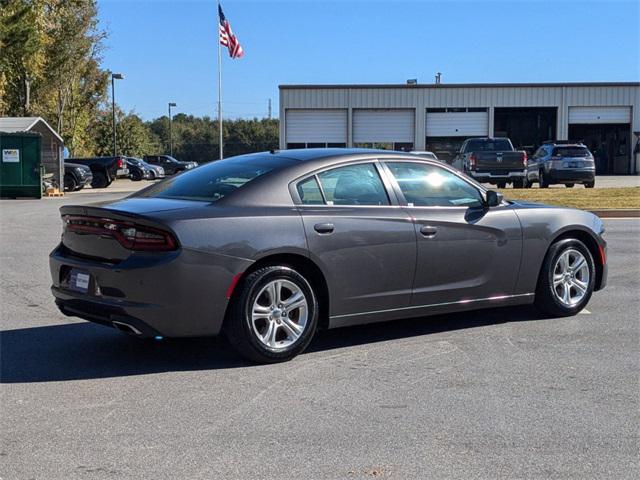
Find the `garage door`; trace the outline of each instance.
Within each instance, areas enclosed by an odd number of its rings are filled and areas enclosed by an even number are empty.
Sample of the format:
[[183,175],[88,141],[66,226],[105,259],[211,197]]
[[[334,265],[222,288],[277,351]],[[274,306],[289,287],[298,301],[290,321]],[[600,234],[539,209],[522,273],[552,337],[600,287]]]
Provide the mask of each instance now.
[[411,109],[393,110],[363,109],[353,110],[353,143],[372,143],[399,142],[413,143],[415,134],[415,111]]
[[287,143],[347,143],[347,109],[318,110],[296,109],[290,109],[286,111],[286,139]]
[[427,112],[426,117],[426,137],[486,136],[488,136],[488,112]]
[[620,123],[625,124],[631,122],[631,107],[569,107],[569,124],[615,124]]

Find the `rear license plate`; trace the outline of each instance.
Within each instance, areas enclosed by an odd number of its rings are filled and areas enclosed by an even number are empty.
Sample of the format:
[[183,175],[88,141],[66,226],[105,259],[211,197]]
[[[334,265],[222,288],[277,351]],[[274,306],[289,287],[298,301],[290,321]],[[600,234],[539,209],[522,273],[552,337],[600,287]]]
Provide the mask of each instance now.
[[89,288],[90,280],[91,278],[89,273],[83,272],[76,269],[72,269],[70,273],[69,280],[69,289],[82,293],[87,293]]

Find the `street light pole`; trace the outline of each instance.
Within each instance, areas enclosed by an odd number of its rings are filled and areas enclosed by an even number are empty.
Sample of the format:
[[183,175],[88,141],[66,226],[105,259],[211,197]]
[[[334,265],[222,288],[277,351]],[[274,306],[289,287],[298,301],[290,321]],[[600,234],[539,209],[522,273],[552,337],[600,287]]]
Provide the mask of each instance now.
[[172,117],[171,108],[177,106],[177,104],[173,102],[169,102],[168,104],[169,116],[169,136],[170,152],[170,156],[172,156]]
[[111,77],[112,85],[112,117],[113,139],[113,157],[117,156],[117,146],[116,125],[115,99],[115,80],[124,79],[124,75],[119,73],[112,73]]

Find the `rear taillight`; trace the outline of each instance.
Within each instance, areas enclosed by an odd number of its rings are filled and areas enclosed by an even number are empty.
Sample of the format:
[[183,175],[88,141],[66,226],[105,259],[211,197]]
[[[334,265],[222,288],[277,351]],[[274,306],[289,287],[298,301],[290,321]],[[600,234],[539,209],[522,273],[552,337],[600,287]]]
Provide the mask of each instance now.
[[123,158],[119,158],[118,161],[117,166],[118,164],[118,169],[122,169],[125,168],[125,160]]
[[476,169],[477,163],[477,158],[475,154],[473,152],[469,157],[469,169],[472,170]]
[[131,250],[154,251],[169,251],[177,249],[177,242],[172,234],[163,230],[131,222],[103,218],[84,216],[75,216],[65,215],[63,218],[63,224],[65,231],[81,234],[89,234],[114,237],[123,247]]
[[526,167],[528,163],[528,155],[526,151],[524,152],[523,153],[523,166]]

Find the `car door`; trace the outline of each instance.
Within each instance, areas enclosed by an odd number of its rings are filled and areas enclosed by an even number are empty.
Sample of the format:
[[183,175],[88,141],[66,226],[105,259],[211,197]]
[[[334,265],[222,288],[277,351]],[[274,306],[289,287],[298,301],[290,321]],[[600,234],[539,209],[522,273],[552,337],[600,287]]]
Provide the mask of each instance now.
[[513,293],[520,266],[522,247],[522,236],[520,223],[515,213],[508,204],[490,208],[485,207],[483,195],[479,188],[462,176],[437,164],[399,160],[395,161],[385,161],[385,166],[402,202],[414,221],[417,239],[417,268],[413,287],[412,306],[425,306],[478,300],[508,296]]
[[409,306],[415,268],[416,250],[416,240],[414,227],[408,212],[399,206],[390,185],[383,182],[377,162],[370,161],[335,167],[302,179],[296,183],[294,191],[304,225],[310,257],[319,265],[325,275],[330,295],[330,316],[335,317],[346,317]]

